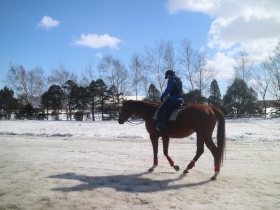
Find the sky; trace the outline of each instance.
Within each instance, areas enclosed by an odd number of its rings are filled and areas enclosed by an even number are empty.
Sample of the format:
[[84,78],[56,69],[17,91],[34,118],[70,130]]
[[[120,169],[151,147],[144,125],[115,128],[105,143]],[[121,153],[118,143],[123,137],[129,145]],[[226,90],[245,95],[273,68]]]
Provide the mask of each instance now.
[[[246,50],[254,63],[258,63],[272,53],[280,37],[280,0],[274,0],[174,0],[94,0],[69,1],[57,0],[39,1],[35,0],[0,0],[0,89],[7,85],[4,81],[11,65],[23,65],[27,71],[39,67],[43,68],[46,76],[50,76],[52,68],[57,68],[61,65],[80,76],[82,71],[90,64],[95,68],[101,60],[103,56],[110,55],[124,63],[128,69],[132,53],[144,53],[144,47],[153,48],[156,42],[163,41],[173,41],[175,53],[179,50],[180,42],[184,39],[190,40],[193,48],[209,54],[208,65],[218,72],[216,79],[220,87],[222,94],[226,91],[229,79],[233,76],[234,59],[240,50]],[[96,80],[99,76],[96,71]]]

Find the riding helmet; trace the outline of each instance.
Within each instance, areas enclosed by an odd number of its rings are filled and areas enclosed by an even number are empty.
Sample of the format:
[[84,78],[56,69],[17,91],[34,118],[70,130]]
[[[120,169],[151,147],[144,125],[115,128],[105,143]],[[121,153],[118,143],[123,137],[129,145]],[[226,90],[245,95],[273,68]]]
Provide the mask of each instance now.
[[176,73],[172,70],[167,70],[165,73],[165,79],[167,79],[167,76],[170,75],[172,76]]

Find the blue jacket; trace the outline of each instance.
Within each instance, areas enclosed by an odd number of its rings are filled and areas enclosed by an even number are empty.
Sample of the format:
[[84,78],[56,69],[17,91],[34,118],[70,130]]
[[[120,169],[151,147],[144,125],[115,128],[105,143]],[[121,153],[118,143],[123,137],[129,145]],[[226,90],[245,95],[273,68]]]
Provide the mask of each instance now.
[[161,96],[161,100],[163,100],[169,93],[170,95],[170,100],[178,100],[182,101],[183,100],[182,95],[182,84],[179,78],[175,74],[168,79],[168,83],[166,88],[162,95]]

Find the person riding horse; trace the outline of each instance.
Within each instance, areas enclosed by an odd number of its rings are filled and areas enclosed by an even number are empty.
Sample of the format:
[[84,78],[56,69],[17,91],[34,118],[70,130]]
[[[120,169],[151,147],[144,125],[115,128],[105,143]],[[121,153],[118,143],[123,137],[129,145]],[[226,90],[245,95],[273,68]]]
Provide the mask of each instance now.
[[[167,70],[165,73],[165,79],[168,79],[168,83],[166,88],[160,98],[162,102],[163,102],[159,108],[158,112],[157,119],[159,122],[156,129],[160,131],[162,131],[166,128],[167,116],[173,109],[180,107],[183,101],[182,94],[182,83],[180,79],[175,73],[173,70]],[[166,99],[169,94],[169,99],[166,100]]]

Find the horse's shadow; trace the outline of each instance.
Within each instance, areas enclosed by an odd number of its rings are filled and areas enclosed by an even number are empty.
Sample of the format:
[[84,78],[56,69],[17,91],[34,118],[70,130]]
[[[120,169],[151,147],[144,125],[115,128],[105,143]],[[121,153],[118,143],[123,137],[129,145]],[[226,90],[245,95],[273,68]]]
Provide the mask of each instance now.
[[144,173],[124,175],[95,176],[78,175],[74,173],[67,173],[50,176],[48,178],[62,179],[75,180],[82,182],[82,183],[75,186],[69,187],[62,187],[50,189],[54,191],[59,191],[68,192],[77,191],[92,190],[100,188],[109,188],[117,190],[115,191],[128,192],[152,192],[172,190],[177,189],[184,188],[193,187],[206,184],[212,181],[208,180],[195,183],[183,184],[176,184],[176,181],[183,179],[186,175],[182,174],[178,177],[174,179],[160,180],[155,180],[143,177],[142,176],[149,173],[149,172]]

